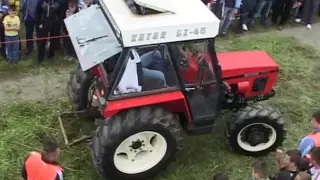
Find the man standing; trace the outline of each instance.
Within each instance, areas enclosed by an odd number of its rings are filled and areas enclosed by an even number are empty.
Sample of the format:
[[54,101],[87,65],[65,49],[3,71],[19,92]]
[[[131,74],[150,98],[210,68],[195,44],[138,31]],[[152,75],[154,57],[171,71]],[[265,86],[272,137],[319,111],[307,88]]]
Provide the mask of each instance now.
[[220,26],[220,34],[222,35],[226,35],[229,28],[232,22],[232,20],[234,17],[238,12],[241,4],[242,4],[242,0],[225,0],[225,3],[223,16],[221,20]]
[[60,155],[60,149],[56,140],[52,139],[46,139],[44,142],[43,146],[43,150],[42,154],[37,152],[31,152],[27,158],[26,159],[24,166],[22,170],[22,177],[26,180],[63,180],[63,169],[57,162]]
[[39,0],[26,0],[23,2],[22,9],[23,19],[25,26],[26,39],[28,39],[28,41],[26,43],[26,54],[27,56],[31,54],[33,49],[33,45],[34,41],[33,40],[32,41],[34,32],[36,20],[35,18],[36,14],[36,8]]
[[[275,0],[274,6],[273,7],[272,20],[273,24],[277,25],[278,30],[282,30],[284,25],[286,24],[290,17],[290,14],[293,7],[293,0]],[[280,22],[279,20],[280,18]]]
[[249,17],[247,23],[248,26],[250,27],[254,26],[254,21],[255,23],[256,18],[260,16],[260,21],[262,25],[266,27],[268,24],[269,14],[273,4],[273,0],[257,0],[256,6],[255,6],[254,10],[249,13]]
[[39,39],[38,42],[38,55],[37,60],[34,65],[38,65],[45,59],[45,55],[46,43],[49,35],[50,41],[49,51],[47,55],[47,58],[51,58],[50,59],[54,57],[54,51],[58,48],[59,38],[56,37],[59,36],[61,27],[60,25],[61,23],[60,4],[58,0],[39,0],[39,1],[36,8],[36,25],[38,29],[37,35]]

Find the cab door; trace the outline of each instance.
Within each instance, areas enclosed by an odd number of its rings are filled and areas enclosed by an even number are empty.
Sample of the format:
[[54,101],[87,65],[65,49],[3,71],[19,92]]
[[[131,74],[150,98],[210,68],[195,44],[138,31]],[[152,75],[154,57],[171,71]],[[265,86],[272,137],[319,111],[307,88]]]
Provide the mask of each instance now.
[[211,126],[219,113],[220,91],[221,93],[220,87],[218,84],[217,78],[214,72],[213,64],[210,57],[206,51],[208,43],[204,42],[200,45],[195,45],[199,48],[203,48],[205,50],[199,49],[194,52],[189,53],[187,48],[182,49],[184,56],[180,62],[179,71],[182,80],[185,96],[189,106],[189,108],[193,118],[193,126],[198,127]]

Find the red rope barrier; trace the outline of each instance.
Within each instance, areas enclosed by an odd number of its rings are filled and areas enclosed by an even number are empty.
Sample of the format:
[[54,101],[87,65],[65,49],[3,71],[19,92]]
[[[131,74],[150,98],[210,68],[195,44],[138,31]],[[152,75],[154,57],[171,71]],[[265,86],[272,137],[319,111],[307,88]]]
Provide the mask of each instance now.
[[69,37],[69,35],[61,35],[59,36],[48,37],[40,38],[24,39],[16,40],[18,41],[12,41],[0,42],[0,44],[7,44],[17,42],[25,42],[32,41],[45,40],[56,39]]

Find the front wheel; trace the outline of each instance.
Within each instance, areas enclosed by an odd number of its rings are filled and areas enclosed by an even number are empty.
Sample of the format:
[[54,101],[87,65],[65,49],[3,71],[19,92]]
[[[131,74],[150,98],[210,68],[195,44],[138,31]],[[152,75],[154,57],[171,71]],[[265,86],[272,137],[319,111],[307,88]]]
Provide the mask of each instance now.
[[124,180],[147,179],[154,176],[168,165],[173,159],[181,144],[182,136],[181,138],[179,122],[173,114],[160,108],[143,107],[141,108],[125,111],[111,118],[107,125],[102,125],[97,129],[96,134],[93,138],[91,148],[91,152],[96,169],[101,177],[118,180],[119,179]]
[[257,104],[248,106],[240,110],[234,114],[228,124],[226,131],[227,143],[232,150],[238,153],[255,156],[258,155],[263,155],[269,152],[274,150],[278,147],[281,146],[283,141],[284,141],[286,132],[284,128],[284,122],[279,111],[277,111],[270,107]]

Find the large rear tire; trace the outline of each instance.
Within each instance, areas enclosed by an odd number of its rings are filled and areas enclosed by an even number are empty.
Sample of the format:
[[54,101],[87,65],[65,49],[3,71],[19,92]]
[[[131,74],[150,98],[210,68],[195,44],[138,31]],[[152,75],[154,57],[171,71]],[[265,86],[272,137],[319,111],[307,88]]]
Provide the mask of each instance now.
[[227,126],[226,133],[227,143],[230,148],[235,152],[246,155],[257,156],[266,154],[269,152],[274,151],[277,147],[281,146],[285,138],[286,132],[284,128],[284,121],[282,117],[280,112],[268,106],[256,104],[241,109],[233,115]]
[[181,130],[178,119],[172,113],[168,112],[161,108],[143,107],[122,112],[108,120],[107,124],[99,126],[93,138],[91,146],[91,152],[94,164],[99,174],[102,178],[108,178],[114,180],[128,180],[147,179],[152,177],[165,168],[174,158],[177,151],[181,146],[182,137],[181,136]]
[[72,103],[73,110],[74,110],[78,111],[83,110],[90,106],[90,102],[92,97],[92,95],[90,91],[92,90],[92,86],[94,79],[94,77],[89,70],[87,73],[82,70],[80,65],[78,65],[75,71],[71,72],[69,81],[67,87],[71,103]]

